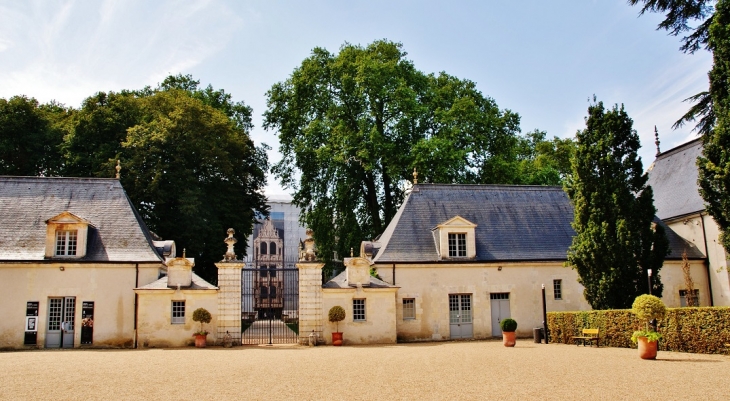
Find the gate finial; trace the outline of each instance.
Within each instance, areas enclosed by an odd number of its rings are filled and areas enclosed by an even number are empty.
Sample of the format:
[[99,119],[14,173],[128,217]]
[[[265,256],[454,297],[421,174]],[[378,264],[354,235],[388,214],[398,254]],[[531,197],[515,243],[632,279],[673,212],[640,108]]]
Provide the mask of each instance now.
[[233,237],[236,231],[232,228],[227,229],[228,238],[224,239],[224,243],[226,243],[228,247],[227,251],[224,256],[224,262],[228,262],[236,260],[234,249],[234,244],[237,244],[237,239]]

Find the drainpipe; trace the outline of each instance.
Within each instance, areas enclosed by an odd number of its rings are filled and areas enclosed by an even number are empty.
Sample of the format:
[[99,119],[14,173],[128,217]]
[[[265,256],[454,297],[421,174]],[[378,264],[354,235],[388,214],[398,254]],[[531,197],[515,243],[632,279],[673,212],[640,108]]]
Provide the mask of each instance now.
[[710,261],[706,233],[704,222],[703,214],[700,212],[700,218],[702,225],[704,243],[706,259],[706,270],[708,283],[710,306],[714,306],[714,301],[711,282],[711,276]]
[[392,264],[392,269],[393,285],[396,285],[396,278],[395,267],[395,263]]
[[[137,349],[138,347],[138,338],[137,334],[138,318],[138,295],[135,290],[134,309],[134,348]],[[138,288],[139,284],[139,263],[136,263],[135,266],[136,273],[135,278],[135,288]]]

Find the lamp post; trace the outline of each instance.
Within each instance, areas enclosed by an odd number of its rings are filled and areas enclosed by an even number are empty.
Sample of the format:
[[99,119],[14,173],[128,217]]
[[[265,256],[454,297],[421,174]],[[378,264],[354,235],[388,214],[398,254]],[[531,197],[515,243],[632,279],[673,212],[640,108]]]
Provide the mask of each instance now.
[[649,295],[652,295],[652,282],[651,284],[652,269],[647,269],[648,275],[649,293]]
[[546,301],[545,284],[542,284],[542,296],[543,318],[543,327],[545,340],[545,344],[548,344],[548,329],[547,325],[546,306]]

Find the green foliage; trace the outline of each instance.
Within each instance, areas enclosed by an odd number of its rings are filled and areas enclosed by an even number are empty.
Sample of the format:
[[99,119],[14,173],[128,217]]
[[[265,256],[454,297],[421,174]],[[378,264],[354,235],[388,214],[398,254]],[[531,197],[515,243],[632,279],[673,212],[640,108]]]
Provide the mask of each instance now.
[[646,337],[649,342],[655,342],[662,338],[661,334],[652,330],[638,330],[633,333],[631,339],[633,343],[637,343],[639,337]]
[[715,14],[709,32],[709,47],[713,52],[713,67],[709,74],[710,80],[710,94],[716,119],[714,128],[709,132],[703,134],[703,153],[698,162],[700,193],[705,201],[708,212],[722,229],[721,240],[726,250],[730,251],[730,1],[718,1]]
[[282,159],[271,169],[284,185],[295,190],[293,201],[303,209],[302,222],[312,229],[321,255],[328,263],[336,252],[345,256],[365,238],[372,238],[381,233],[393,217],[404,198],[406,183],[411,182],[414,166],[419,170],[419,182],[458,183],[523,183],[552,184],[559,183],[569,157],[571,141],[557,140],[547,141],[543,132],[522,139],[519,135],[519,115],[509,110],[500,110],[494,100],[483,95],[472,81],[456,78],[445,73],[427,74],[417,70],[398,43],[381,40],[364,47],[345,43],[337,55],[318,47],[293,71],[289,78],[272,86],[267,93],[268,110],[264,113],[264,128],[277,131]]
[[[699,308],[669,308],[657,331],[663,337],[658,346],[660,350],[711,354],[724,352],[725,344],[730,342],[730,307],[701,307]],[[629,310],[597,310],[593,311],[569,312],[548,312],[548,325],[551,342],[573,344],[572,336],[579,336],[583,328],[599,328],[602,346],[629,348],[636,347],[631,340],[634,331],[644,329],[645,322],[640,320]]]
[[648,269],[653,269],[652,293],[661,295],[663,288],[659,273],[668,250],[668,243],[662,225],[652,223],[655,214],[652,189],[646,184],[648,177],[644,172],[641,161],[637,154],[640,145],[638,135],[632,127],[632,121],[622,107],[614,106],[612,110],[605,111],[602,101],[589,106],[585,129],[576,133],[577,145],[571,174],[566,181],[565,189],[574,206],[574,220],[572,224],[577,233],[568,252],[568,264],[578,271],[580,283],[585,287],[584,296],[594,309],[628,308],[638,294],[648,293]]
[[0,98],[0,175],[33,176],[37,175],[50,176],[58,174],[62,166],[59,147],[63,139],[62,123],[69,112],[65,107],[54,103],[40,105],[35,99],[22,96],[14,96],[7,100]]
[[203,308],[197,308],[193,313],[192,317],[193,321],[194,321],[207,324],[211,322],[212,318],[210,312]]
[[264,143],[256,148],[250,138],[252,109],[241,102],[233,102],[230,94],[210,87],[198,89],[199,82],[188,75],[169,76],[158,87],[96,94],[86,99],[79,110],[68,109],[56,104],[40,105],[33,99],[15,97],[7,101],[0,99],[0,174],[114,177],[116,160],[122,161],[121,182],[149,229],[163,238],[176,240],[177,249],[187,249],[187,255],[196,258],[195,272],[214,284],[217,278],[214,263],[220,260],[225,248],[222,242],[227,228],[234,227],[243,241],[253,229],[256,214],[268,214],[262,191],[266,183],[265,174],[269,167]]
[[193,321],[200,322],[200,330],[193,335],[206,335],[209,333],[203,329],[203,323],[207,324],[211,322],[212,318],[210,312],[203,308],[197,308],[193,313],[192,317]]
[[646,322],[655,319],[659,320],[663,319],[666,313],[667,309],[662,300],[654,295],[644,294],[637,297],[633,303],[631,311],[636,315],[639,320]]
[[345,319],[346,315],[345,309],[340,306],[334,306],[329,310],[328,314],[328,318],[330,322],[339,322]]
[[[712,50],[711,25],[716,16],[715,0],[629,0],[629,5],[643,4],[640,14],[647,12],[656,12],[665,13],[665,19],[658,25],[657,29],[667,30],[670,34],[675,36],[690,31],[689,35],[682,38],[681,50],[686,53],[692,53],[704,47]],[[699,120],[695,128],[702,136],[710,134],[715,122],[715,113],[712,97],[707,90],[685,99],[695,104],[673,125],[674,130],[687,123]],[[717,9],[721,9],[726,0],[719,0],[717,4]],[[697,25],[691,24],[698,21]]]
[[515,332],[517,328],[517,323],[514,319],[508,318],[500,320],[500,327],[503,332]]
[[336,332],[339,332],[338,323],[341,321],[345,319],[346,315],[344,308],[338,305],[336,305],[331,308],[328,313],[328,321],[336,323]]

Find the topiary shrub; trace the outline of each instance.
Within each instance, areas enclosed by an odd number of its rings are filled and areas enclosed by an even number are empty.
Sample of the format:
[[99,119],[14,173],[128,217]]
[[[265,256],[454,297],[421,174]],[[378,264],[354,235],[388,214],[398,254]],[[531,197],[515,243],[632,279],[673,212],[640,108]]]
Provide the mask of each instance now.
[[203,325],[211,322],[212,318],[211,314],[206,309],[202,308],[197,308],[193,313],[192,317],[193,321],[200,322],[200,330],[193,335],[206,335],[209,333],[203,329]]
[[651,320],[655,319],[660,320],[665,317],[667,310],[665,305],[660,298],[652,295],[645,294],[637,297],[633,303],[631,311],[640,320],[648,323]]
[[660,334],[649,328],[649,322],[654,319],[660,320],[664,318],[667,310],[666,307],[661,299],[652,295],[645,294],[637,297],[632,306],[631,312],[641,321],[645,322],[646,328],[643,330],[638,330],[633,333],[631,338],[632,342],[636,343],[639,337],[646,337],[649,342],[654,342],[659,340],[662,336]]
[[500,327],[503,332],[515,332],[517,327],[517,323],[514,319],[508,318],[504,319],[500,322]]
[[342,307],[337,305],[338,306],[334,306],[329,310],[328,317],[329,321],[332,322],[336,323],[336,332],[339,332],[338,325],[339,322],[345,319],[346,315],[345,311]]

